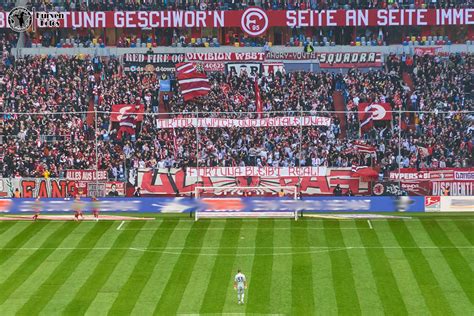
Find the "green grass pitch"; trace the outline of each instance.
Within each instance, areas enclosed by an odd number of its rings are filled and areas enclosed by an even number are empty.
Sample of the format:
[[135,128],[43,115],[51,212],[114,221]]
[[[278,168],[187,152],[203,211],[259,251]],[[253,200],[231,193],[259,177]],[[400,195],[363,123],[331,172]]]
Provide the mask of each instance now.
[[[177,314],[228,315],[250,314],[259,315],[383,315],[474,315],[474,216],[425,216],[402,220],[363,220],[327,220],[306,218],[298,221],[282,219],[227,219],[194,221],[186,217],[158,217],[154,221],[132,221],[123,223],[111,221],[87,222],[0,222],[0,315],[173,315]],[[238,305],[236,292],[231,285],[238,267],[245,273],[249,284],[244,305]]]

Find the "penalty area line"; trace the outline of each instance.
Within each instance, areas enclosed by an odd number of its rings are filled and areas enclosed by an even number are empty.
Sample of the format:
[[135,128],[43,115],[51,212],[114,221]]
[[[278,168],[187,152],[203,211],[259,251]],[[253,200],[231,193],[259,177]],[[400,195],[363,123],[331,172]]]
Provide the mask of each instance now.
[[116,230],[120,230],[123,225],[124,225],[125,221],[122,221],[120,225],[118,226]]

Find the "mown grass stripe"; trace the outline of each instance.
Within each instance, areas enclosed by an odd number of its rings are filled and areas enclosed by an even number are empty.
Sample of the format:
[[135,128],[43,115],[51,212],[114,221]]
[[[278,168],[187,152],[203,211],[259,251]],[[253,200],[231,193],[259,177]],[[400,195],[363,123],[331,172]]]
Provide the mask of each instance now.
[[[86,234],[94,227],[90,225],[74,225],[79,226],[61,240],[61,244],[59,244],[57,248],[49,248],[54,251],[45,259],[20,287],[18,287],[14,293],[13,292],[4,304],[5,310],[7,314],[18,314],[20,310],[37,291],[40,286],[51,278],[53,272],[62,262],[67,255],[75,249],[80,240],[78,237]],[[67,247],[71,249],[60,249],[63,247]],[[56,229],[61,226],[56,225]],[[45,248],[38,248],[43,250]]]
[[[422,220],[421,223],[425,229],[434,244],[440,247],[440,251],[456,279],[463,289],[471,304],[474,306],[474,273],[469,264],[465,258],[456,247],[456,246],[445,233],[437,221],[429,220]],[[450,247],[448,248],[444,248],[442,247]],[[467,251],[472,251],[472,249]]]
[[[321,315],[337,315],[337,304],[334,286],[333,285],[332,266],[329,252],[325,249],[312,249],[311,257],[313,269],[312,268],[313,291],[315,310],[314,314]],[[306,220],[308,227],[321,227],[321,230],[313,230],[309,229],[308,232],[310,242],[309,246],[322,247],[326,247],[327,244],[323,228],[323,220],[316,221],[314,220]],[[352,230],[344,230],[348,232]]]
[[[251,251],[253,251],[248,247],[255,247],[255,242],[257,231],[258,222],[263,220],[261,219],[256,220],[254,219],[242,219],[242,227],[239,238],[238,247],[233,264],[232,271],[237,271],[237,269],[241,269],[246,276],[249,290],[253,287],[253,277],[250,272],[252,268],[255,257]],[[233,288],[233,284],[229,283],[226,293],[225,303],[222,314],[244,314],[245,312],[246,305],[237,305],[237,291]],[[236,272],[231,273],[232,282]],[[246,295],[245,299],[248,300],[248,289],[245,294]],[[243,229],[245,227],[248,229]]]
[[222,242],[224,229],[227,222],[227,219],[216,221],[212,221],[208,229],[199,254],[186,288],[183,294],[183,299],[179,304],[177,314],[181,314],[198,313],[202,306],[203,301],[205,298],[206,290],[211,278],[213,272],[213,268],[220,250],[219,246]]
[[[192,220],[184,219],[179,222],[169,239],[168,243],[164,249],[164,252],[157,262],[136,303],[132,312],[133,315],[152,315],[156,304],[162,295],[171,275],[172,270],[177,263],[181,250],[184,246],[188,235],[193,224]],[[177,228],[184,228],[187,227],[187,231]]]
[[[291,311],[292,302],[291,281],[291,256],[273,256],[271,289],[271,295],[269,303],[273,309],[271,313],[281,315],[283,314],[288,315]],[[274,252],[291,252],[291,233],[290,228],[291,222],[288,220],[276,220],[274,224],[276,228],[287,228],[275,232],[273,236],[273,247],[288,247],[282,250],[274,249]]]
[[[197,222],[191,227],[185,242],[185,246],[173,270],[160,299],[155,308],[154,313],[156,315],[171,315],[176,314],[179,304],[183,298],[183,294],[187,286],[187,282],[191,276],[197,257],[201,250],[199,248],[202,244],[206,233],[206,229],[210,224],[209,220]],[[198,227],[202,229],[193,230],[194,227]]]
[[130,223],[129,225],[136,229],[131,231],[120,231],[120,235],[115,240],[112,247],[97,265],[86,281],[78,291],[73,299],[65,308],[64,313],[67,314],[84,314],[102,286],[108,279],[112,273],[116,265],[127,252],[126,248],[128,248],[145,223],[144,221]]
[[443,290],[441,287],[428,262],[406,225],[405,221],[389,221],[389,226],[393,234],[404,254],[408,263],[409,263],[419,287],[431,314],[438,315],[450,315],[454,314],[446,297]]
[[[302,219],[301,221],[291,222],[291,228],[296,228],[291,230],[291,239],[292,251],[293,253],[291,257],[291,275],[287,276],[291,278],[292,300],[292,315],[308,315],[314,312],[314,297],[313,293],[312,264],[311,255],[308,253],[310,249],[307,247],[303,247],[310,245],[308,234],[307,226],[308,222]],[[281,258],[278,260],[285,260],[285,258]]]
[[[332,276],[333,286],[335,290],[337,303],[338,313],[343,314],[360,315],[361,313],[360,305],[358,295],[365,295],[365,293],[357,293],[353,276],[353,269],[346,249],[337,251],[329,251],[329,255],[331,260]],[[329,229],[324,230],[327,246],[332,247],[345,247],[344,240],[340,229],[335,229],[341,227],[339,222],[324,221],[323,223],[324,227]]]
[[[162,252],[156,251],[158,252],[144,252],[140,259],[133,269],[132,273],[120,291],[112,305],[108,313],[110,315],[116,315],[117,313],[126,314],[131,314],[136,303],[145,286],[147,281],[153,272],[153,270],[160,257],[162,256]],[[164,247],[168,244],[170,236],[171,236],[174,230],[172,228],[176,227],[179,222],[175,220],[168,220],[164,219],[154,233],[152,238],[148,244],[148,248],[157,248]],[[160,228],[167,228],[165,231]]]
[[57,292],[74,270],[79,263],[88,255],[97,242],[106,231],[112,226],[113,222],[101,222],[100,224],[96,225],[86,234],[81,238],[76,247],[83,249],[72,250],[53,271],[47,280],[42,283],[35,292],[31,295],[29,299],[21,308],[18,312],[19,314],[28,315],[35,315],[40,313]]
[[245,300],[245,304],[247,304],[246,313],[258,313],[263,314],[272,313],[269,305],[271,294],[272,270],[274,257],[272,256],[273,252],[273,239],[274,231],[262,229],[261,228],[274,228],[274,219],[269,220],[262,220],[258,222],[257,233],[255,240],[255,255],[251,272],[250,272],[253,278],[252,287],[248,289]]
[[474,223],[471,221],[461,221],[453,220],[452,222],[464,236],[469,242],[472,245],[474,245],[474,232],[473,234],[474,228]]
[[[355,228],[353,229],[341,229],[342,234],[346,245],[353,247],[361,247],[357,250],[349,250],[348,254],[353,271],[354,282],[357,293],[370,293],[370,295],[359,295],[359,301],[362,315],[376,314],[379,315],[384,314],[384,309],[379,295],[377,295],[377,286],[371,270],[368,257],[363,250],[364,245],[357,229],[357,224],[355,224],[361,220],[351,220],[346,224],[350,224],[349,228]],[[325,308],[333,308],[326,311],[320,315],[326,315],[334,312],[337,308],[337,303],[334,301],[333,305]],[[321,302],[326,303],[326,293],[324,292]],[[362,223],[367,224],[366,220],[362,220]],[[327,274],[331,275],[330,269]],[[323,253],[319,253],[321,256]]]
[[[234,229],[242,226],[242,219],[227,219],[225,225],[221,238],[218,251],[218,255],[215,260],[210,277],[199,312],[202,314],[209,313],[222,313],[225,304],[227,288],[233,283],[232,277],[235,272],[233,269],[235,257],[237,250],[237,246],[239,241],[240,231]],[[234,228],[232,230],[228,228]]]
[[398,285],[402,293],[405,304],[409,314],[414,315],[426,315],[430,313],[414,275],[409,263],[406,257],[392,233],[387,220],[383,221],[377,221],[374,231],[377,234],[380,241],[385,247],[393,247],[395,248],[386,249],[386,256],[391,266]]
[[26,243],[47,225],[47,223],[41,223],[31,223],[27,226],[26,226],[13,237],[4,247],[6,249],[0,248],[0,267],[10,258],[14,256],[18,250],[20,248]]
[[134,249],[145,249],[153,236],[154,232],[150,230],[140,231],[133,241],[124,255],[116,264],[111,274],[107,280],[99,290],[96,296],[89,306],[85,314],[93,316],[98,315],[103,315],[107,314],[122,288],[129,278],[133,270],[144,252],[140,252]]
[[15,290],[22,285],[25,280],[38,269],[38,268],[54,250],[54,248],[61,244],[65,237],[78,227],[75,225],[70,225],[70,223],[64,223],[48,236],[48,238],[42,243],[42,247],[52,248],[51,249],[45,250],[41,249],[37,250],[22,263],[0,286],[1,289],[0,294],[0,305],[2,305]]
[[9,230],[14,226],[15,226],[17,222],[4,222],[0,221],[0,236],[1,236]]
[[[384,309],[384,314],[391,314],[394,310],[398,314],[407,314],[408,312],[401,293],[399,286],[396,281],[395,276],[384,249],[383,248],[375,249],[366,249],[365,253],[368,259],[372,273],[372,277],[375,281],[377,289],[377,292]],[[371,247],[383,247],[383,246],[374,230],[358,230],[359,235],[364,246]],[[357,221],[356,226],[360,228],[366,228],[367,222]]]

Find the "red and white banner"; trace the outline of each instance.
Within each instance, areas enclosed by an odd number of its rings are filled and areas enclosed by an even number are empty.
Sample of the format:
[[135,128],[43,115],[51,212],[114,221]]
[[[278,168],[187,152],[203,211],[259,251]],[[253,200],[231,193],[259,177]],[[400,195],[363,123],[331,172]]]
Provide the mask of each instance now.
[[[61,12],[61,17],[47,24],[35,18],[34,24],[38,27],[45,27],[56,23],[63,28],[154,28],[208,28],[239,27],[250,36],[260,36],[270,27],[304,27],[367,26],[423,26],[446,25],[474,25],[474,8],[448,9],[375,9],[347,10],[275,10],[265,11],[257,7],[251,7],[245,10],[231,11],[87,11]],[[0,28],[9,28],[8,12],[0,12]],[[46,16],[45,12],[38,12],[39,15]]]
[[108,176],[107,175],[107,171],[103,170],[95,171],[97,170],[66,170],[66,179],[68,180],[79,181],[100,181],[107,180]]
[[327,172],[327,167],[255,167],[250,166],[246,167],[214,167],[192,168],[186,168],[186,176],[201,177],[216,177],[255,176],[269,177],[274,176],[278,177],[285,176],[325,176]]
[[371,53],[363,52],[341,53],[318,53],[318,57],[319,63],[321,68],[359,68],[378,67],[382,67],[382,57],[381,53],[369,52]]
[[[208,94],[211,88],[210,87],[209,80],[205,74],[201,73],[194,70],[183,70],[183,73],[178,72],[178,81],[180,88],[181,94],[185,102],[204,95]],[[185,64],[190,64],[189,62]]]
[[272,73],[275,74],[278,72],[282,73],[283,75],[285,72],[285,67],[283,62],[264,62],[263,64],[262,62],[263,73],[266,77],[267,76]]
[[353,145],[355,150],[358,152],[363,153],[376,154],[376,149],[374,146],[365,144],[365,143],[359,141],[355,141]]
[[331,122],[331,118],[326,117],[307,116],[303,117],[279,117],[255,119],[234,119],[212,118],[184,118],[162,119],[157,119],[156,122],[158,128],[191,128],[195,127],[206,128],[214,128],[237,127],[243,128],[260,127],[285,126],[330,126]]
[[414,50],[415,54],[419,56],[428,55],[435,55],[437,51],[437,50],[441,48],[440,46],[436,47],[415,47]]
[[112,105],[111,122],[118,122],[122,121],[123,117],[123,116],[127,116],[129,114],[137,114],[137,116],[135,120],[136,122],[140,122],[143,120],[144,106],[143,104],[138,105],[138,109],[137,110],[137,105],[131,104],[113,104],[115,105]]
[[358,106],[358,111],[359,120],[363,120],[367,112],[371,112],[372,114],[372,120],[377,121],[384,120],[388,120],[388,121],[392,119],[392,112],[391,114],[392,109],[391,105],[388,103],[378,103],[380,104],[372,103],[373,104],[365,103],[360,103]]
[[424,170],[418,171],[412,168],[402,168],[399,173],[398,170],[390,172],[389,176],[391,180],[403,180],[412,181],[420,180],[443,181],[473,181],[474,172],[474,168],[451,168],[428,170]]
[[313,53],[299,52],[268,52],[266,55],[266,59],[269,60],[286,60],[284,61],[291,60],[313,60],[317,62],[319,61],[318,56],[318,54],[314,52]]
[[170,63],[180,63],[185,61],[185,54],[177,54],[161,53],[157,54],[137,53],[126,53],[123,57],[123,61],[127,63],[149,63],[153,64]]
[[432,181],[430,185],[431,185],[431,195],[443,195],[444,189],[449,189],[450,195],[453,196],[470,196],[474,195],[474,181]]
[[186,60],[190,61],[203,62],[220,62],[241,61],[265,61],[265,52],[250,52],[246,53],[224,52],[210,52],[208,53],[186,53]]
[[201,63],[201,65],[204,71],[207,72],[224,72],[225,70],[225,63],[221,62],[204,62],[206,63]]
[[0,178],[0,197],[12,197],[12,196],[17,188],[21,194],[21,197],[26,198],[46,197],[55,198],[65,198],[70,194],[75,195],[78,191],[78,187],[77,182],[64,179],[55,179],[51,178],[47,179],[41,178]]
[[[132,185],[141,187],[142,194],[151,196],[158,195],[170,195],[175,196],[177,192],[184,195],[192,195],[196,186],[214,187],[243,186],[264,188],[275,186],[288,186],[299,185],[302,195],[332,195],[335,187],[339,184],[344,192],[350,188],[354,194],[368,194],[369,183],[358,176],[354,176],[350,168],[314,168],[310,167],[294,168],[262,168],[262,171],[258,171],[251,166],[247,173],[244,169],[239,176],[236,169],[208,168],[187,170],[179,169],[142,169],[137,172],[136,178],[132,179]],[[202,175],[198,177],[192,175],[197,173]],[[237,173],[233,174],[229,171]]]
[[396,171],[390,172],[389,177],[391,181],[400,182],[402,188],[410,194],[421,195],[442,195],[445,188],[449,187],[450,195],[455,196],[470,195],[474,195],[474,168],[451,168],[417,171],[416,169],[406,168],[402,168],[400,172]]

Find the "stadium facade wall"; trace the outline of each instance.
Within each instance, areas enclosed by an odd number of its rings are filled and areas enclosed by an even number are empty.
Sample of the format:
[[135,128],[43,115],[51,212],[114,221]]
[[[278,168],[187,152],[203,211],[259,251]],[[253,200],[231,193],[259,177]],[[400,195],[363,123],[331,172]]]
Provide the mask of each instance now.
[[[315,53],[353,52],[377,52],[386,55],[391,53],[400,54],[404,52],[408,54],[414,54],[417,47],[429,48],[430,47],[438,48],[438,52],[449,53],[474,53],[474,45],[464,44],[452,44],[454,45],[434,46],[405,46],[401,45],[379,46],[337,46],[315,47]],[[95,48],[56,48],[50,47],[48,48],[12,48],[12,53],[17,56],[36,55],[76,55],[81,54],[103,56],[121,56],[128,53],[145,53],[149,50],[146,48],[119,48],[115,47]],[[247,47],[237,48],[230,46],[223,46],[216,48],[184,47],[165,47],[153,48],[154,53],[168,53],[172,54],[183,53],[208,53],[217,52],[221,53],[232,52],[250,53],[251,52],[262,52],[262,47]],[[271,51],[278,52],[299,53],[303,51],[302,47],[273,46]],[[308,63],[308,61],[300,60],[292,60],[291,63]]]

